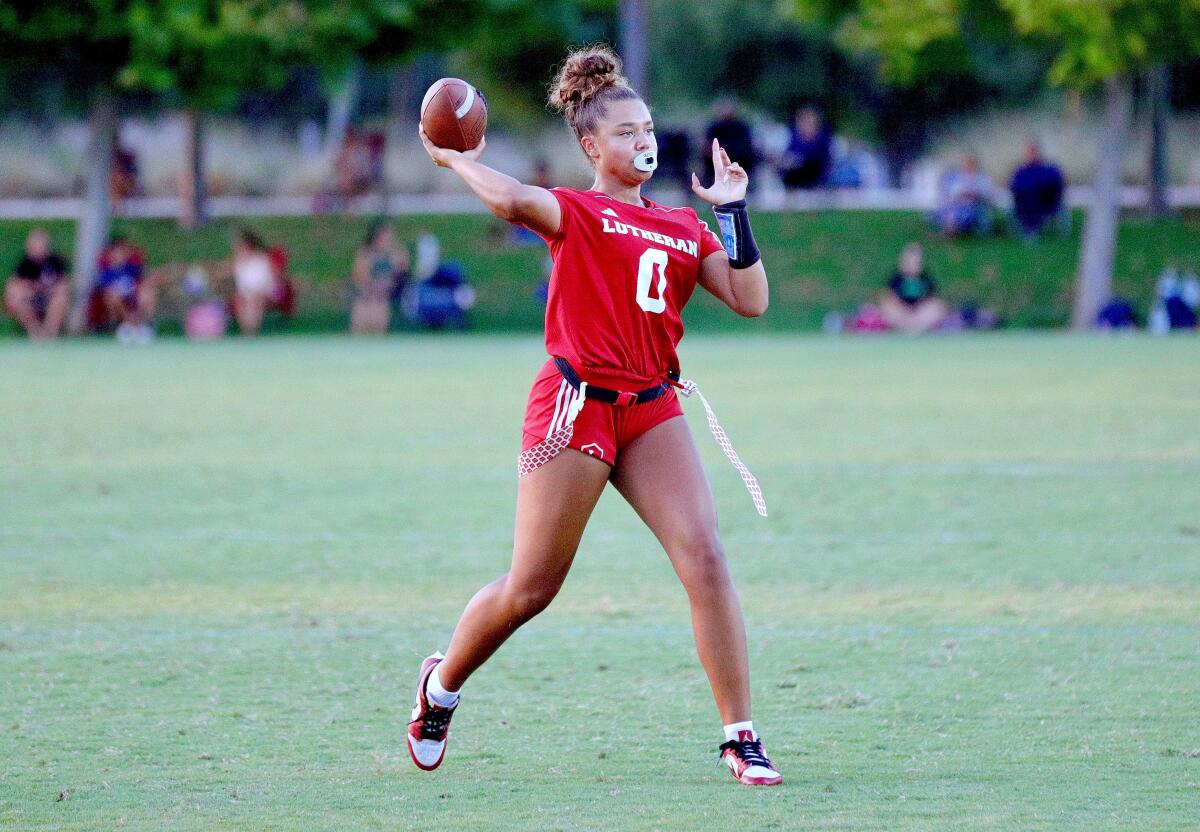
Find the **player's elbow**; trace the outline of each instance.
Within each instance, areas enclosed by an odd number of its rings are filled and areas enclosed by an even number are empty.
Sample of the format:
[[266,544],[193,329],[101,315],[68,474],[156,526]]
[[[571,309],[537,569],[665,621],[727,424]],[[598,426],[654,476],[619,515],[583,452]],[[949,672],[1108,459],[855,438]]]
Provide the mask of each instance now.
[[494,215],[503,220],[511,222],[518,218],[520,211],[519,198],[511,191],[506,191],[494,196],[490,202],[489,207]]
[[765,296],[752,300],[739,302],[735,307],[735,312],[743,317],[750,318],[760,317],[767,311],[768,305],[768,300]]

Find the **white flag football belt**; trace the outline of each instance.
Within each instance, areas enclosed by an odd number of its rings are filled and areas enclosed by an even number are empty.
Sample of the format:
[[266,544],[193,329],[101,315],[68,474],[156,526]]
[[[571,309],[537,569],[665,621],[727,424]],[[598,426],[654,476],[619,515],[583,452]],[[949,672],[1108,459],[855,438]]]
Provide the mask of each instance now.
[[[707,423],[711,433],[742,480],[759,515],[763,517],[768,516],[765,500],[757,480],[740,458],[717,418],[712,408],[693,380],[683,380],[675,384],[685,398],[690,398],[694,392],[705,409]],[[587,382],[579,383],[579,396],[571,404],[562,427],[548,436],[545,440],[521,453],[518,462],[519,477],[523,477],[547,463],[568,446],[573,436],[573,423],[586,402]]]
[[719,423],[714,412],[694,381],[684,379],[680,384],[681,393],[687,398],[695,393],[704,407],[707,421],[710,431],[730,462],[741,477],[758,514],[763,517],[768,516],[765,500],[757,480],[740,458],[724,430]]

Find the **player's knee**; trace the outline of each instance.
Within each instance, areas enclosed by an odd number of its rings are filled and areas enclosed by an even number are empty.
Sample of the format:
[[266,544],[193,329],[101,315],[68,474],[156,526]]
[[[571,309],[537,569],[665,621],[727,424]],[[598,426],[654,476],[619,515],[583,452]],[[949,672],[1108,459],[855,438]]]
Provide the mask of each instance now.
[[718,536],[714,534],[698,534],[678,543],[675,558],[680,566],[680,572],[689,594],[701,593],[715,589],[724,589],[729,581],[729,573],[723,547]]
[[506,589],[506,603],[511,618],[522,623],[531,619],[546,609],[553,600],[557,593],[558,586],[535,585],[517,586],[510,581]]

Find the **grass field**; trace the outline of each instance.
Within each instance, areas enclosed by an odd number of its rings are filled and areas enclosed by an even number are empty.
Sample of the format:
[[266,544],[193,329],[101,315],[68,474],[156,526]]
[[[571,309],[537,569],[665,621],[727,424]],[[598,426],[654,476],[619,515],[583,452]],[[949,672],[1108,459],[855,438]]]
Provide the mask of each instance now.
[[916,340],[689,336],[682,354],[762,485],[773,515],[762,521],[690,403],[685,406],[714,483],[727,550],[747,609],[757,722],[787,779],[782,789],[739,788],[716,763],[720,727],[693,648],[684,595],[651,537],[613,492],[604,497],[562,595],[468,683],[444,767],[425,775],[409,763],[402,737],[419,658],[444,644],[466,598],[508,566],[520,410],[542,351],[537,338],[277,339],[197,345],[166,341],[136,352],[105,342],[0,345],[0,829],[201,830],[1198,829],[1200,803],[1200,341],[1016,336]]
[[[826,211],[802,213],[757,212],[753,224],[772,279],[772,313],[750,324],[753,332],[818,330],[827,311],[850,312],[877,294],[894,267],[899,251],[911,239],[925,243],[929,267],[942,292],[952,303],[984,305],[997,311],[1009,325],[1024,327],[1064,326],[1069,317],[1079,245],[1077,235],[1051,237],[1031,246],[1011,237],[951,241],[932,235],[922,214],[908,211]],[[422,230],[432,230],[442,240],[444,257],[461,263],[479,291],[472,326],[482,331],[540,332],[544,311],[532,295],[544,272],[545,246],[510,246],[502,222],[480,214],[395,218],[399,238],[410,244]],[[291,331],[343,331],[348,328],[348,273],[353,254],[368,225],[367,217],[254,218],[243,222],[289,250],[300,287],[298,316],[290,325]],[[1155,280],[1167,263],[1200,272],[1200,213],[1194,211],[1160,221],[1127,218],[1121,225],[1115,270],[1115,293],[1130,300],[1143,316],[1152,299]],[[144,247],[151,267],[228,257],[230,232],[243,221],[223,221],[198,232],[182,232],[172,220],[120,220],[116,227]],[[32,224],[48,225],[58,246],[67,252],[72,242],[73,223],[0,222],[0,259],[6,270],[17,260],[25,233]],[[728,323],[728,311],[701,291],[689,309],[692,331],[725,329]],[[178,287],[165,294],[160,322],[167,331],[177,330],[182,299]],[[15,324],[0,315],[0,334],[16,332]],[[1082,226],[1082,214],[1076,215],[1076,231]]]

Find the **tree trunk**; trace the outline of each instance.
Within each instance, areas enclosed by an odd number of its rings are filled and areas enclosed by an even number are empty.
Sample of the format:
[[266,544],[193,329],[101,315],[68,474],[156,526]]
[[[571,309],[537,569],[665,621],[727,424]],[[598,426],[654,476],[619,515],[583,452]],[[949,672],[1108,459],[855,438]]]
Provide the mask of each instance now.
[[634,90],[644,98],[649,99],[648,79],[647,16],[645,0],[619,0],[619,46],[625,74]]
[[408,130],[408,119],[410,112],[414,110],[414,101],[419,93],[413,89],[414,81],[414,65],[410,62],[395,67],[391,73],[389,81],[388,119],[391,133],[388,139],[409,139],[416,131],[414,126],[411,135]]
[[179,223],[182,228],[189,229],[199,228],[209,223],[208,200],[205,177],[204,140],[204,116],[198,109],[191,107],[184,112],[185,128],[185,162],[180,181],[180,212]]
[[1148,93],[1150,98],[1151,116],[1151,137],[1149,167],[1149,186],[1148,213],[1153,217],[1162,217],[1170,213],[1167,194],[1169,182],[1167,131],[1170,114],[1170,79],[1169,68],[1162,63],[1149,71]]
[[102,86],[95,89],[90,105],[88,122],[89,136],[86,167],[85,190],[77,224],[73,258],[74,299],[68,324],[71,332],[78,334],[84,332],[88,297],[94,283],[96,263],[110,232],[111,222],[110,183],[113,151],[117,128],[116,100],[111,90]]
[[361,67],[358,61],[353,61],[347,66],[345,74],[338,85],[336,90],[330,94],[328,99],[325,142],[325,151],[331,157],[337,154],[342,145],[356,108],[361,86]]
[[1071,325],[1074,330],[1088,329],[1095,324],[1097,313],[1111,298],[1119,209],[1119,194],[1122,153],[1129,120],[1131,99],[1129,81],[1126,76],[1114,76],[1106,80],[1104,86],[1104,129],[1100,139],[1099,154],[1092,185],[1092,196],[1083,231]]
[[387,215],[390,190],[387,161],[387,147],[403,147],[405,140],[411,140],[412,133],[408,131],[408,114],[413,104],[415,92],[413,88],[414,72],[413,64],[409,62],[393,68],[389,80],[388,115],[388,126],[380,186],[381,192],[381,214]]

